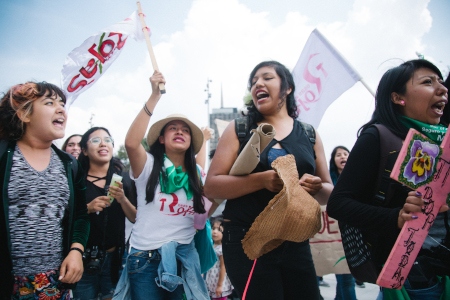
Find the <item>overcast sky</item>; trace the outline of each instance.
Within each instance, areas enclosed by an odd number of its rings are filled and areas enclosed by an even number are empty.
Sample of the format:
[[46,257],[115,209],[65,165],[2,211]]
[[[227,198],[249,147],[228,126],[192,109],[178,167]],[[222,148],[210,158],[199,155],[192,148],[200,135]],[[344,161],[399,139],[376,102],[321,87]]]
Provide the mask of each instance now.
[[[333,44],[362,76],[374,91],[382,74],[388,69],[406,60],[417,58],[417,51],[436,64],[447,76],[450,64],[450,40],[448,30],[450,26],[450,0],[320,0],[316,1],[294,0],[260,1],[251,0],[142,0],[141,4],[152,33],[151,39],[158,64],[166,79],[166,92],[155,110],[152,122],[172,113],[184,113],[199,126],[207,125],[206,87],[207,79],[211,78],[210,89],[211,94],[210,109],[220,107],[221,85],[225,107],[241,107],[249,73],[255,65],[264,60],[278,60],[290,69],[294,68],[310,32],[316,27]],[[0,89],[3,93],[12,85],[30,80],[47,81],[59,85],[61,69],[67,54],[90,36],[130,15],[136,8],[136,2],[125,0],[81,0],[75,1],[25,0],[17,1],[7,0],[0,3]],[[153,72],[145,42],[129,40],[119,57],[98,82],[80,96],[70,109],[66,135],[85,132],[90,126],[90,117],[95,126],[103,126],[109,129],[116,141],[116,150],[123,142],[128,127],[150,94],[151,88],[148,79]],[[357,83],[329,107],[318,129],[324,143],[328,161],[333,146],[341,144],[351,148],[355,141],[358,128],[369,119],[373,109],[374,99],[361,83]]]

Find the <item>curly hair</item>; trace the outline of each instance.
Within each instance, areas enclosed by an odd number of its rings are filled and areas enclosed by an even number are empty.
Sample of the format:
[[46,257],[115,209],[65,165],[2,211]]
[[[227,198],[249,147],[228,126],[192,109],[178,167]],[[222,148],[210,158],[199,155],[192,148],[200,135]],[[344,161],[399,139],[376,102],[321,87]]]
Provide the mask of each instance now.
[[20,111],[25,118],[33,113],[33,102],[44,96],[50,96],[58,95],[66,104],[66,98],[62,90],[55,85],[45,82],[26,82],[26,83],[13,86],[4,94],[0,101],[0,139],[13,140],[19,140],[24,135],[26,128],[26,124],[19,118],[17,113]]

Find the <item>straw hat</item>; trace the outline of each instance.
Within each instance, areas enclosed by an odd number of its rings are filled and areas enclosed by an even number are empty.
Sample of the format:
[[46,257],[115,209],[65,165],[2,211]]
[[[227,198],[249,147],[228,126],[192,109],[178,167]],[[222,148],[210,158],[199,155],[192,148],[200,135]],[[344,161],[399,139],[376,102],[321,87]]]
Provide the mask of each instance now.
[[269,203],[256,219],[242,241],[244,251],[251,260],[253,260],[270,251],[276,248],[285,241],[302,242],[314,236],[321,229],[321,208],[318,202],[307,192],[299,185],[299,176],[297,170],[294,156],[290,154],[285,156],[279,157],[272,163],[272,167],[276,170],[279,176],[284,181],[284,187]]
[[202,146],[203,142],[203,134],[200,128],[198,127],[192,122],[184,115],[180,114],[171,114],[165,118],[158,121],[151,126],[148,132],[147,137],[147,143],[150,147],[158,139],[161,134],[162,130],[166,124],[172,121],[177,120],[185,122],[189,126],[191,133],[191,143],[193,144],[195,155],[199,152]]

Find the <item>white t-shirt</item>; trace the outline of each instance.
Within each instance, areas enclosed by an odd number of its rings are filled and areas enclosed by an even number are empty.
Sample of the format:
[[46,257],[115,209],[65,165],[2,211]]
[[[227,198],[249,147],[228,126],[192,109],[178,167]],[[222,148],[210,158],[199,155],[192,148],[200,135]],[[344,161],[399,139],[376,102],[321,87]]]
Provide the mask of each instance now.
[[[152,250],[160,248],[163,244],[173,241],[183,244],[189,244],[192,240],[196,231],[194,227],[194,218],[193,199],[187,200],[186,194],[184,189],[179,189],[175,193],[169,194],[162,193],[159,185],[156,187],[154,200],[147,204],[145,199],[147,182],[152,170],[154,162],[154,158],[151,154],[147,153],[147,159],[142,172],[138,178],[134,177],[132,169],[130,169],[130,177],[135,180],[137,193],[137,212],[136,221],[133,226],[130,241],[130,245],[134,248],[140,250]],[[201,171],[203,181],[205,176]]]

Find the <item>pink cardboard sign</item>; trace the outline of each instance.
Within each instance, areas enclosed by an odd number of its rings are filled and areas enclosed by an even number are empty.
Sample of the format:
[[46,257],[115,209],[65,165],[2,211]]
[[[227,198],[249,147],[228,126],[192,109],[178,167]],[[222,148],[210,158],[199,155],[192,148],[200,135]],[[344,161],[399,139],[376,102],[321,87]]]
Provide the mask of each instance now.
[[391,178],[421,193],[426,203],[422,208],[422,212],[415,214],[418,218],[405,223],[377,280],[379,286],[395,289],[400,289],[403,285],[436,217],[442,205],[450,202],[450,130],[448,130],[440,146],[413,129],[410,129],[391,173]]

